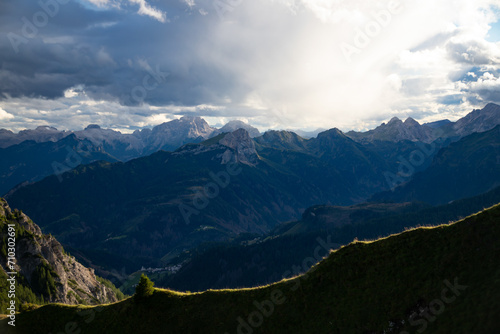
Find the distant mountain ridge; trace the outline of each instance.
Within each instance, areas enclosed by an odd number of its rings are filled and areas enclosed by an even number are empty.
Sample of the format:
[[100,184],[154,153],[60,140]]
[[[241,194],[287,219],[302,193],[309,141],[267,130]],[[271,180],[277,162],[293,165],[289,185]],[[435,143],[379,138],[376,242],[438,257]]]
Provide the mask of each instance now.
[[81,140],[88,140],[97,147],[102,147],[104,151],[119,160],[124,161],[151,154],[160,150],[173,151],[186,143],[197,143],[225,132],[232,132],[240,128],[245,129],[253,138],[260,135],[259,130],[244,122],[235,120],[229,122],[220,129],[212,127],[201,117],[182,116],[183,117],[155,126],[151,129],[147,128],[135,131],[131,134],[124,134],[115,130],[102,128],[96,124],[90,124],[85,129],[78,131],[60,131],[53,127],[45,126],[40,126],[33,130],[23,130],[16,134],[9,130],[0,129],[0,148],[5,148],[16,145],[28,140],[38,143],[51,142],[56,142],[72,134]]
[[[258,129],[244,122],[237,120],[230,121],[220,129],[212,127],[201,117],[183,116],[181,118],[160,124],[151,129],[147,128],[135,131],[131,134],[122,134],[121,132],[109,129],[103,129],[98,125],[92,124],[79,131],[60,131],[53,127],[47,126],[40,126],[33,130],[23,130],[16,134],[8,130],[0,129],[0,148],[5,148],[22,142],[26,140],[32,140],[36,142],[57,141],[73,133],[80,139],[90,140],[94,145],[103,147],[105,151],[117,159],[123,161],[150,154],[160,150],[172,151],[187,143],[197,143],[225,132],[232,132],[240,128],[245,129],[253,139],[262,135]],[[394,116],[387,124],[383,123],[375,129],[364,132],[349,131],[345,135],[358,142],[367,143],[378,141],[390,141],[397,142],[407,140],[429,143],[440,137],[447,137],[461,138],[475,132],[483,132],[491,129],[496,125],[500,124],[500,106],[490,103],[482,109],[477,109],[455,122],[444,120],[421,125],[412,118],[407,118],[404,122]],[[318,129],[311,132],[296,130],[296,133],[304,138],[313,138],[326,130]]]
[[87,139],[78,139],[75,134],[71,134],[56,142],[48,141],[40,143],[30,140],[4,148],[0,148],[0,196],[4,195],[12,188],[22,183],[38,181],[47,176],[55,174],[59,175],[82,164],[88,164],[97,161],[102,161],[115,162],[119,160],[105,152],[103,148],[95,145]]
[[455,122],[444,120],[422,125],[410,117],[403,122],[398,117],[393,117],[387,124],[383,123],[375,129],[364,132],[360,132],[350,131],[345,134],[357,142],[368,143],[376,141],[393,141],[397,142],[405,140],[416,141],[420,141],[426,143],[430,143],[439,138],[452,138],[459,139],[476,132],[482,132],[490,130],[500,123],[500,106],[493,103],[489,103],[482,109],[476,109]]

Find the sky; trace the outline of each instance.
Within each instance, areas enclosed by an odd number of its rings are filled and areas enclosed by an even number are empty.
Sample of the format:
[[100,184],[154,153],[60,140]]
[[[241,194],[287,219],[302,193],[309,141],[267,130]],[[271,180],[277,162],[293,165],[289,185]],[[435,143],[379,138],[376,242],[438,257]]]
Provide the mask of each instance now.
[[500,103],[500,0],[201,0],[0,0],[0,127],[16,131],[48,124],[62,130],[79,130],[91,123],[126,132],[159,124],[185,115],[203,117],[213,126],[221,125],[234,118],[245,121],[261,129],[294,129],[339,128],[343,130],[368,130],[395,116],[402,119],[412,117],[421,123],[443,119],[455,120],[491,102]]

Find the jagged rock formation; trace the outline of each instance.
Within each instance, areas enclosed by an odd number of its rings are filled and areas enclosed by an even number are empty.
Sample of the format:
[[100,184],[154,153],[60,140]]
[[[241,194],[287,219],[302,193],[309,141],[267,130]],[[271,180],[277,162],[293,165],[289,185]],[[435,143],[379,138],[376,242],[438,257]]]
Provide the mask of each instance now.
[[237,130],[224,136],[218,143],[228,148],[222,155],[222,164],[226,164],[232,162],[237,163],[241,163],[249,165],[256,165],[258,161],[258,155],[256,150],[254,141],[250,137],[249,133],[245,130],[241,128]]
[[363,133],[351,131],[345,134],[350,138],[359,142],[372,142],[377,140],[398,142],[403,140],[418,141],[429,143],[435,139],[434,131],[436,131],[430,127],[422,126],[412,118],[407,118],[404,122],[394,116],[387,124],[383,123],[375,129]]
[[[217,129],[210,127],[206,121],[200,117],[192,117],[184,116],[178,120],[174,120],[169,122],[164,123],[153,128],[151,132],[145,141],[145,153],[152,153],[161,150],[165,150],[172,151],[185,144],[190,143],[198,143],[211,137]],[[140,135],[137,131],[134,135]]]
[[34,130],[23,130],[16,134],[8,130],[0,129],[0,148],[5,148],[22,143],[27,140],[31,140],[37,143],[56,142],[72,134],[80,141],[89,141],[95,146],[119,160],[126,161],[142,156],[151,154],[160,150],[173,151],[188,143],[198,143],[222,133],[232,132],[240,128],[247,130],[252,137],[260,135],[258,129],[240,121],[231,121],[220,129],[213,128],[201,117],[184,116],[178,119],[163,123],[152,128],[137,130],[131,134],[124,134],[118,131],[103,128],[95,124],[88,125],[84,130],[76,131],[60,131],[55,128],[46,126],[38,127]]
[[462,137],[478,132],[484,132],[493,129],[496,125],[500,124],[500,106],[496,104],[490,103],[480,110],[476,109],[470,113],[456,122],[451,125],[455,133]]
[[56,302],[68,304],[97,304],[113,302],[118,300],[113,290],[98,281],[93,269],[86,268],[65,252],[60,243],[52,235],[44,235],[39,227],[28,217],[20,211],[12,210],[4,199],[0,199],[0,240],[2,240],[2,253],[0,257],[1,269],[4,273],[12,271],[7,265],[6,253],[7,225],[14,224],[16,232],[16,264],[17,280],[25,283],[37,296],[43,296],[44,301]]

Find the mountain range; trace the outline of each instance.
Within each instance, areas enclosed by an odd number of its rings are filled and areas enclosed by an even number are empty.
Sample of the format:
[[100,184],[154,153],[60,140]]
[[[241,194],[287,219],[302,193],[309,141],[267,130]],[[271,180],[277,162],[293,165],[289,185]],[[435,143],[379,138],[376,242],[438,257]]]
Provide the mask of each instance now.
[[[293,219],[310,205],[331,201],[340,204],[348,204],[366,197],[377,189],[383,189],[385,182],[382,173],[374,170],[385,168],[385,160],[377,159],[383,166],[376,166],[368,156],[372,154],[338,132],[325,133],[331,143],[347,141],[359,149],[352,158],[361,163],[356,169],[349,169],[343,158],[344,153],[339,146],[338,155],[318,156],[290,150],[284,151],[266,147],[258,148],[246,131],[241,129],[229,134],[223,134],[198,144],[189,144],[173,152],[161,151],[149,156],[122,163],[98,162],[76,168],[57,177],[51,176],[33,184],[20,187],[9,193],[7,197],[10,203],[28,213],[44,230],[53,234],[64,244],[74,248],[100,250],[104,253],[127,258],[130,264],[135,266],[148,265],[152,259],[157,261],[171,252],[178,252],[206,241],[223,240],[243,232],[265,233],[282,221]],[[358,185],[356,173],[362,169],[367,169],[374,178]],[[320,139],[316,145],[322,145],[325,139]]]
[[[216,136],[242,128],[259,144],[288,150],[292,149],[317,155],[319,151],[311,152],[308,146],[317,139],[328,138],[327,133],[335,129],[315,133],[313,138],[306,139],[290,131],[268,131],[262,136],[257,129],[246,123],[239,121],[231,121],[219,129],[211,127],[201,117],[185,117],[164,123],[151,129],[136,130],[133,134],[123,134],[117,131],[101,128],[97,125],[91,125],[80,131],[59,131],[52,127],[39,127],[34,130],[24,130],[16,134],[2,128],[0,132],[0,194],[5,194],[14,187],[24,182],[34,182],[52,174],[60,175],[64,171],[73,168],[80,164],[86,164],[99,160],[110,161],[128,161],[135,158],[152,154],[160,150],[173,151],[188,143],[198,143]],[[371,151],[375,151],[385,159],[392,161],[406,150],[414,150],[415,145],[410,143],[433,143],[438,149],[471,133],[486,131],[500,123],[500,106],[489,104],[481,110],[475,110],[465,117],[454,123],[446,121],[420,125],[412,119],[402,122],[395,118],[373,130],[364,133],[348,132],[346,136],[360,143]],[[426,156],[423,163],[414,167],[416,172],[425,169],[430,163],[432,156]],[[306,136],[312,135],[301,132]]]
[[[392,189],[397,194],[417,177],[434,173],[435,167],[424,167],[440,165],[444,174],[439,176],[443,186],[430,192],[433,197],[420,196],[414,200],[438,204],[483,193],[495,186],[498,175],[498,165],[492,165],[490,160],[497,155],[496,148],[491,150],[493,144],[498,142],[498,128],[483,133],[470,135],[452,144],[447,141],[437,141],[431,144],[410,141],[358,144],[336,128],[320,133],[317,138],[306,140],[291,132],[273,131],[253,139],[242,129],[222,134],[197,144],[187,144],[173,152],[160,151],[148,156],[122,163],[97,162],[79,167],[65,173],[14,189],[6,196],[10,203],[26,212],[37,221],[44,230],[53,234],[66,246],[77,251],[96,268],[133,271],[142,266],[160,266],[184,251],[195,248],[202,243],[228,240],[242,233],[266,234],[281,222],[296,220],[308,207],[320,203],[343,205],[360,203],[373,196],[373,200],[389,200],[378,193]],[[460,165],[464,172],[457,177],[445,172],[461,160],[465,151],[475,157]],[[414,153],[420,153],[420,160],[415,165]],[[436,181],[430,181],[422,184],[428,186]],[[443,183],[450,178],[454,182]]]
[[55,142],[73,134],[80,140],[88,140],[95,146],[100,148],[118,160],[125,161],[138,157],[148,155],[159,150],[172,151],[187,143],[193,143],[200,142],[225,132],[231,132],[240,128],[246,129],[253,138],[260,135],[259,130],[241,121],[231,121],[219,129],[210,126],[203,118],[185,116],[156,126],[151,129],[147,128],[141,130],[137,130],[130,134],[126,134],[110,129],[102,129],[99,125],[93,124],[87,126],[84,130],[76,131],[60,131],[53,127],[45,126],[40,126],[33,130],[23,130],[16,134],[8,130],[0,129],[0,148],[6,148],[27,141],[33,141],[37,143],[50,142]]
[[407,118],[404,122],[394,116],[388,123],[384,123],[373,130],[362,132],[348,131],[346,135],[356,141],[364,143],[378,141],[393,141],[397,142],[406,140],[430,143],[439,138],[454,138],[455,140],[477,132],[482,132],[490,130],[500,123],[500,106],[493,103],[489,103],[482,109],[475,109],[464,117],[454,122],[447,120],[438,121],[421,125],[412,118]]

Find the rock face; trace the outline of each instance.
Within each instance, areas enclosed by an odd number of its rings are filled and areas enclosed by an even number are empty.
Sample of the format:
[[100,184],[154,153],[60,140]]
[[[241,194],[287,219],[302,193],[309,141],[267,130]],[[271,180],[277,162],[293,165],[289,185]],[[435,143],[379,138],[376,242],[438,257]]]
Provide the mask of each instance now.
[[205,120],[200,117],[190,117],[184,116],[178,120],[174,120],[169,122],[164,123],[153,128],[146,140],[146,145],[145,152],[152,153],[161,150],[167,150],[172,151],[185,144],[190,143],[197,143],[210,138],[216,129],[209,126],[209,125]]
[[[39,296],[43,296],[45,301],[69,304],[98,304],[118,301],[116,295],[109,287],[105,286],[98,281],[93,270],[85,267],[75,260],[75,258],[65,253],[60,243],[52,235],[44,235],[39,227],[24,214],[16,210],[12,210],[4,199],[0,199],[0,238],[6,241],[7,233],[7,224],[14,224],[16,231],[16,270],[19,279],[24,276],[24,282]],[[1,270],[7,273],[7,261],[3,252],[0,256]]]
[[253,166],[257,164],[258,160],[258,156],[257,152],[255,148],[255,144],[249,134],[246,130],[240,128],[240,129],[228,134],[222,138],[218,143],[228,148],[222,155],[222,164],[226,164],[232,162],[237,163],[241,163]]
[[478,132],[484,132],[493,129],[496,125],[500,124],[500,106],[492,103],[490,103],[480,110],[478,109],[474,110],[470,113],[453,124],[453,131],[462,137]]

